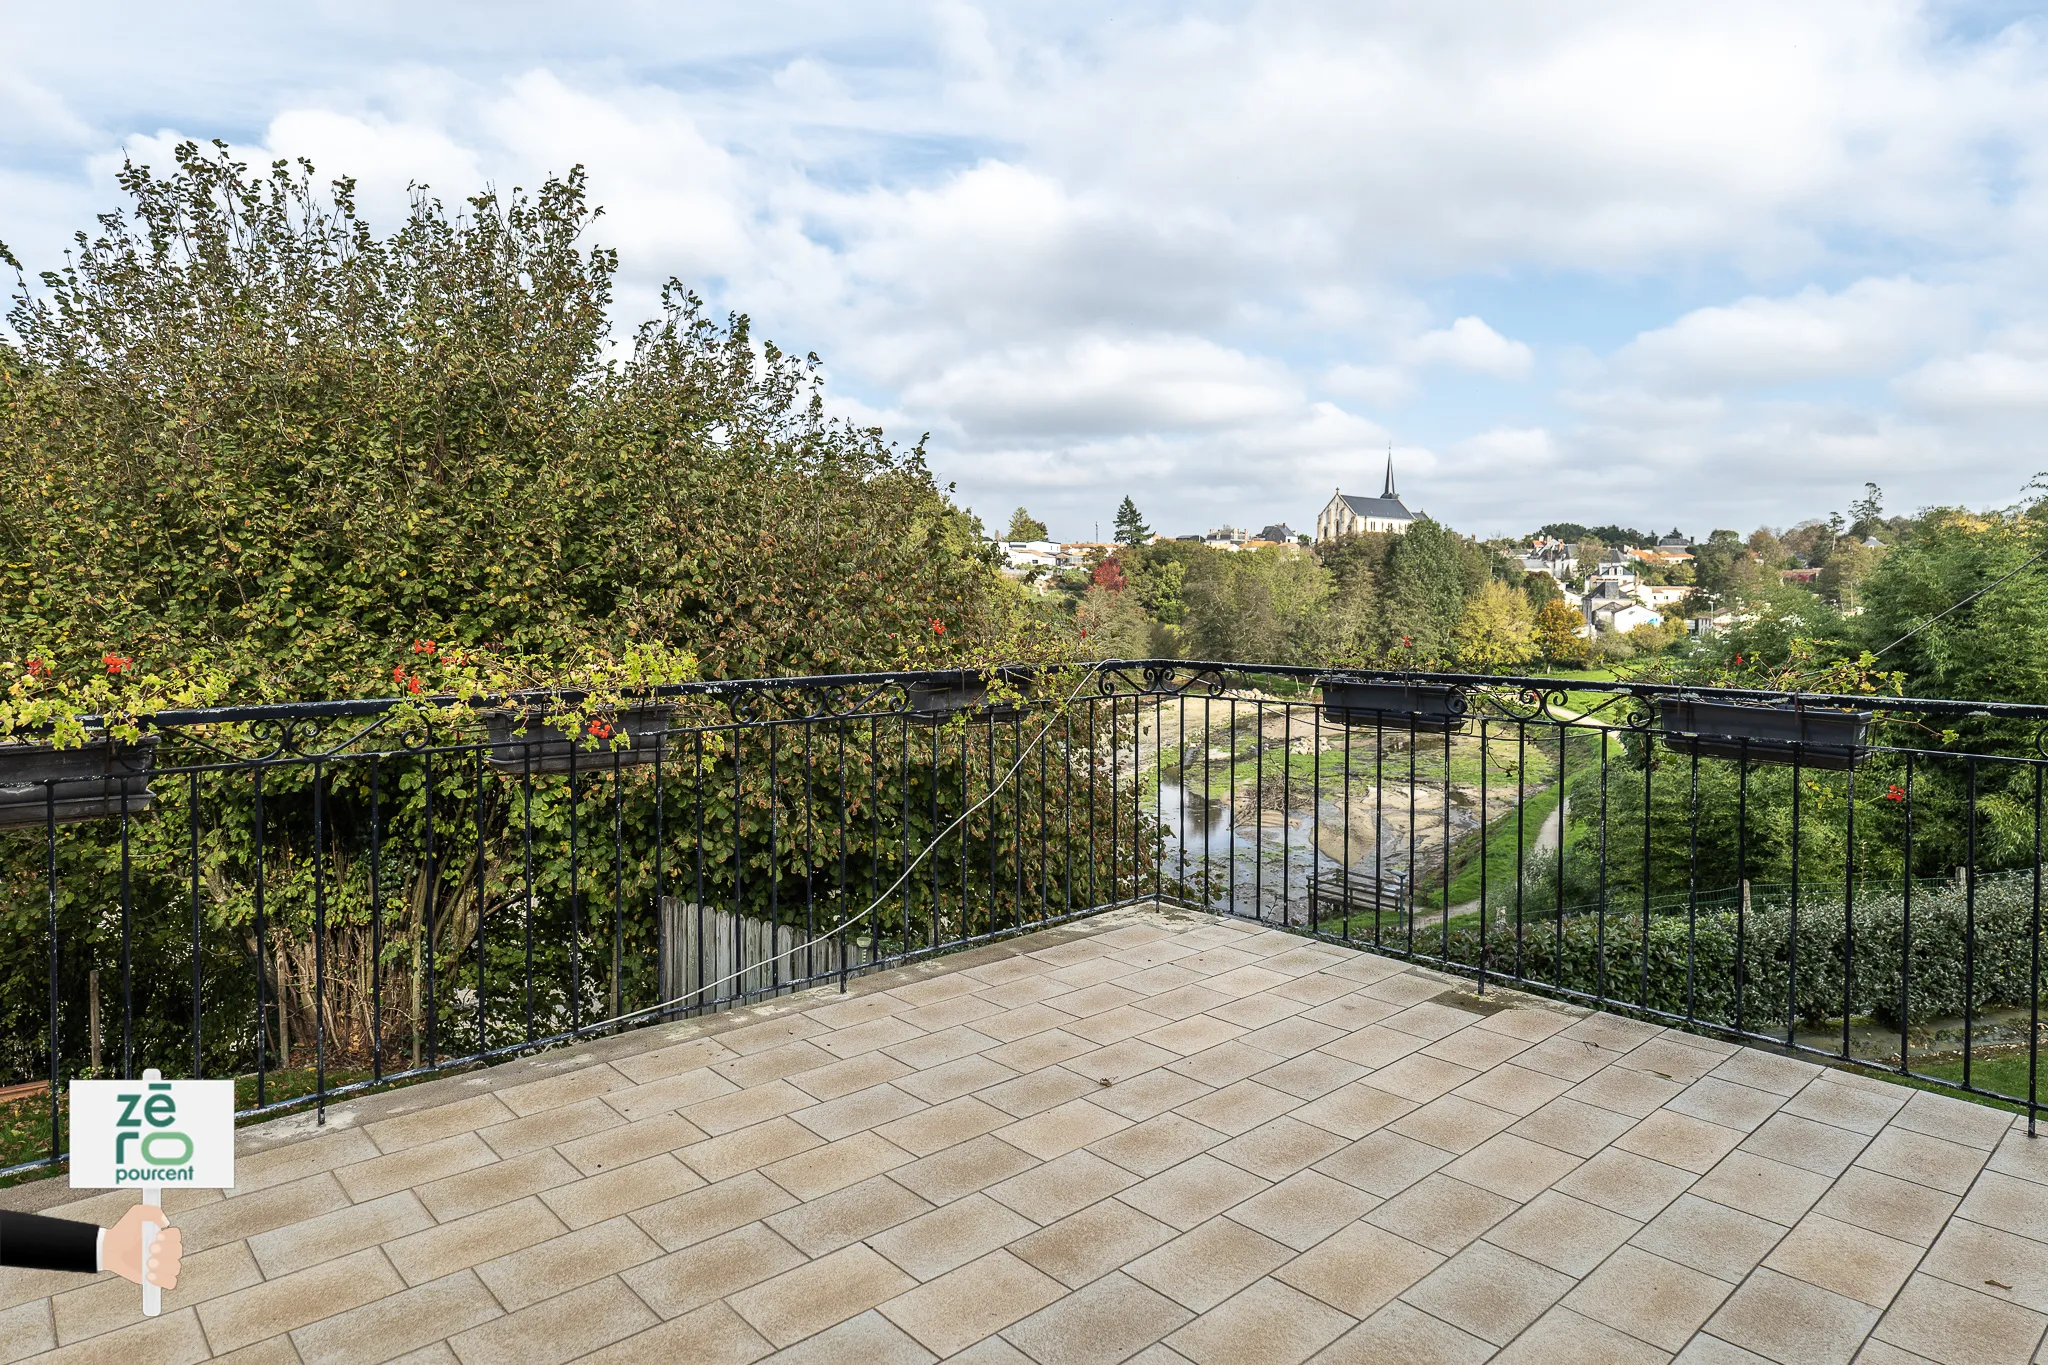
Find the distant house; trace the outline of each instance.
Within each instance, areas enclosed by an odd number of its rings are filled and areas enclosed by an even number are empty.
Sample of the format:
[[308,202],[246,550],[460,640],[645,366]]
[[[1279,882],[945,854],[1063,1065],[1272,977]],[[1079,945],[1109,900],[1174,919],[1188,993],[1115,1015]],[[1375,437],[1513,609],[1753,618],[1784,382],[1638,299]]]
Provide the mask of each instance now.
[[1266,526],[1258,532],[1256,539],[1277,543],[1293,543],[1298,536],[1285,522]]
[[1529,550],[1520,554],[1517,560],[1524,573],[1546,573],[1561,582],[1573,575],[1577,566],[1577,546],[1554,538],[1537,537]]
[[1819,577],[1821,570],[1817,568],[1799,568],[1779,571],[1780,582],[1784,584],[1811,584]]
[[1580,604],[1586,623],[1584,634],[1591,635],[1598,632],[1625,632],[1641,626],[1662,624],[1662,615],[1632,595],[1617,578],[1608,578],[1589,583],[1587,593]]
[[1695,590],[1689,585],[1654,585],[1644,584],[1638,586],[1635,592],[1637,598],[1653,608],[1663,608],[1680,603]]
[[1397,493],[1389,454],[1383,494],[1378,498],[1349,495],[1337,491],[1318,517],[1316,536],[1319,541],[1333,540],[1341,536],[1377,532],[1405,533],[1417,517],[1404,506]]

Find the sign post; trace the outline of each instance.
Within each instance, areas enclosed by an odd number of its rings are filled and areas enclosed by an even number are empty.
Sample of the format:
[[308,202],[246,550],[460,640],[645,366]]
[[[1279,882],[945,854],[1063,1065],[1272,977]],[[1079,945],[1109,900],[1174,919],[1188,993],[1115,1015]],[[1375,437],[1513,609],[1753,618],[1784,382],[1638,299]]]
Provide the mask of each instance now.
[[[166,1080],[152,1067],[137,1081],[71,1081],[70,1086],[71,1120],[71,1188],[138,1188],[143,1205],[161,1207],[162,1187],[227,1188],[233,1186],[234,1102],[233,1081]],[[147,1280],[148,1256],[159,1230],[155,1223],[142,1224],[143,1315],[153,1317],[160,1313],[161,1289]]]

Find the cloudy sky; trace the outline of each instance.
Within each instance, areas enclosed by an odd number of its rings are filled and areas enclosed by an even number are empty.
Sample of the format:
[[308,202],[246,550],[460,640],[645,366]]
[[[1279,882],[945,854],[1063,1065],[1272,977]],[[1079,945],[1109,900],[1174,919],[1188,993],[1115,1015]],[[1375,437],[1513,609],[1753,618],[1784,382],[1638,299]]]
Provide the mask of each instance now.
[[2013,502],[2048,451],[2048,14],[2008,0],[1727,0],[1688,6],[1604,0],[1120,4],[760,0],[747,4],[99,4],[85,24],[61,7],[0,0],[0,235],[33,270],[55,264],[70,234],[116,203],[113,176],[124,156],[164,166],[177,139],[221,137],[252,159],[297,155],[359,179],[372,214],[394,224],[412,180],[449,199],[584,164],[606,212],[596,238],[623,252],[622,323],[646,314],[660,280],[676,274],[786,346],[824,356],[836,410],[910,441],[929,431],[935,468],[987,520],[1025,503],[1065,538],[1087,537],[1127,492],[1161,531],[1312,520],[1333,487],[1374,493],[1390,445],[1409,504],[1484,535],[1567,519],[1704,533],[1826,514],[1877,481],[1892,508]]

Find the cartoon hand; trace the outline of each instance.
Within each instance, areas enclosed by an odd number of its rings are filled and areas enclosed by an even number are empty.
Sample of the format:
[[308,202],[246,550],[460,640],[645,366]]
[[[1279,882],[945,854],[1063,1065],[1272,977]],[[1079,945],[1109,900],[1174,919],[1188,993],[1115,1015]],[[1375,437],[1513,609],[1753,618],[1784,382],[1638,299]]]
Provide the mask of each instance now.
[[136,1283],[142,1283],[141,1246],[141,1226],[145,1221],[158,1224],[158,1232],[151,1249],[147,1270],[149,1282],[165,1289],[175,1288],[180,1267],[182,1250],[180,1230],[170,1226],[161,1208],[138,1204],[128,1210],[114,1227],[107,1230],[102,1245],[103,1268]]

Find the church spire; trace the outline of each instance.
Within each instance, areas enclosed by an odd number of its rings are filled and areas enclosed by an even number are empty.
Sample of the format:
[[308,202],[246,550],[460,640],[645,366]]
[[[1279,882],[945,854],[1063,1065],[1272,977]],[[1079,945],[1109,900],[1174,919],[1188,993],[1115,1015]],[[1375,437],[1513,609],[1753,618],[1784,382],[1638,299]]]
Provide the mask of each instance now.
[[1397,496],[1392,465],[1391,442],[1388,449],[1386,468],[1385,486],[1383,497],[1387,499],[1395,499]]

